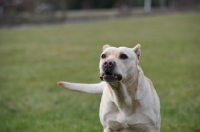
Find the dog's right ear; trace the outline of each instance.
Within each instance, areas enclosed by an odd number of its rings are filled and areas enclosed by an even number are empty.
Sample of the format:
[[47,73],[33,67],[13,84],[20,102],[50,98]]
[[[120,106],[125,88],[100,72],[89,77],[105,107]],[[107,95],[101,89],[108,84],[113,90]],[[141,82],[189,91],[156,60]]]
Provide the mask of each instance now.
[[138,60],[140,59],[141,53],[141,49],[140,51],[141,45],[139,44],[137,44],[133,49],[137,56]]
[[110,45],[106,44],[105,44],[102,49],[103,51],[107,48],[112,47]]

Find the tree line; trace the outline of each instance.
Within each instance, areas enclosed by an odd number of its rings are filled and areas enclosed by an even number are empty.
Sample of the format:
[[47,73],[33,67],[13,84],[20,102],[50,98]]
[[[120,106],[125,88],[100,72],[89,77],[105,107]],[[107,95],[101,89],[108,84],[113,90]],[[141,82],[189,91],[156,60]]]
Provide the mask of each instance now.
[[17,12],[32,12],[55,11],[59,10],[64,11],[71,10],[75,10],[88,9],[86,10],[93,9],[104,9],[117,8],[121,9],[124,8],[128,9],[142,7],[148,13],[151,9],[153,7],[164,9],[167,8],[174,9],[188,7],[193,7],[199,5],[200,5],[200,1],[198,0],[0,0],[0,13],[2,14],[10,11]]

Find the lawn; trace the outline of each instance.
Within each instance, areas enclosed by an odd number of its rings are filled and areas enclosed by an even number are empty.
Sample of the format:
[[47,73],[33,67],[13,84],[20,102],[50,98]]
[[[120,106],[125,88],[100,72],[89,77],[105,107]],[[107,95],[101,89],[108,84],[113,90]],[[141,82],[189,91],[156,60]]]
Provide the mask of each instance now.
[[162,132],[200,132],[200,33],[200,13],[190,13],[178,13],[145,17],[120,19],[101,22],[80,24],[70,24],[37,26],[32,26],[25,28],[0,29],[0,128],[0,132],[100,132],[103,130],[99,120],[98,114],[101,95],[93,95],[83,94],[65,90],[59,87],[56,83],[63,80],[74,82],[91,83],[100,82],[98,69],[99,57],[103,45],[107,43],[114,46],[122,46],[133,47],[139,42],[142,46],[142,54],[140,64],[144,71],[145,75],[151,79],[161,100]]

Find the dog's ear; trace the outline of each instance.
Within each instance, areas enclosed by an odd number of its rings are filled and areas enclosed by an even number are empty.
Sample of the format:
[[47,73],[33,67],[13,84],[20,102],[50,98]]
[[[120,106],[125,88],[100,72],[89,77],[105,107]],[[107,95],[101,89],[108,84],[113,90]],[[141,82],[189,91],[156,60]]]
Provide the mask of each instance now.
[[110,45],[106,44],[105,44],[102,49],[104,51],[106,48],[111,47]]
[[139,61],[141,54],[141,50],[140,49],[141,45],[139,44],[137,44],[133,49],[133,50],[136,54],[138,58]]

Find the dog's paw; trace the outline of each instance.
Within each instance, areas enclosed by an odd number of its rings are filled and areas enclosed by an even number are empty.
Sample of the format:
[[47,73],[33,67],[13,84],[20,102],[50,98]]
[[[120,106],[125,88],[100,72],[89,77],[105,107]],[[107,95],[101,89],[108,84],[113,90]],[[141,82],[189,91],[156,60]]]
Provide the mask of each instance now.
[[115,131],[119,131],[123,130],[127,128],[127,126],[125,126],[125,124],[120,123],[116,121],[110,120],[108,122],[108,127],[111,132]]

